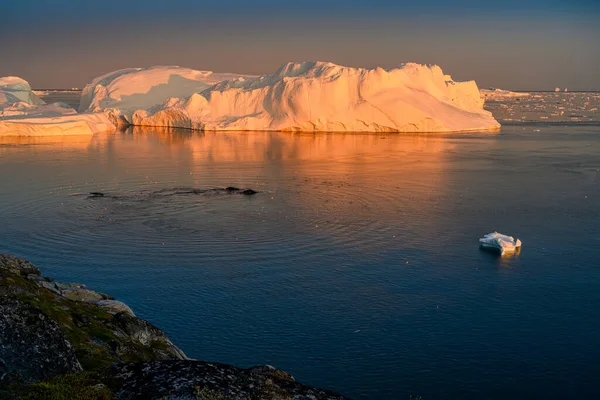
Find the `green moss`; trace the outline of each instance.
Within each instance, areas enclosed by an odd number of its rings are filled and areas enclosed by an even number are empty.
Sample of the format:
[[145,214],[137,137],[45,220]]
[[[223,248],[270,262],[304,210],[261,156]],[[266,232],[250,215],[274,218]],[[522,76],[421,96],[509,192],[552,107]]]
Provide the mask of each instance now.
[[202,387],[198,386],[194,388],[194,393],[196,400],[225,400],[226,398],[225,396],[218,392],[207,387]]
[[9,391],[0,391],[0,399],[41,399],[58,400],[67,399],[71,400],[86,399],[113,399],[112,393],[101,384],[100,373],[115,362],[129,363],[134,362],[141,362],[159,359],[164,352],[169,350],[169,344],[162,340],[155,340],[147,346],[127,336],[126,332],[128,320],[123,318],[117,318],[96,305],[67,299],[19,275],[2,272],[0,276],[0,293],[13,297],[40,310],[58,325],[73,348],[75,355],[86,372],[61,376],[53,379],[24,386],[12,386]]
[[59,325],[74,349],[81,364],[87,369],[94,369],[104,367],[119,359],[111,353],[109,344],[117,339],[114,333],[106,324],[113,317],[101,309],[91,304],[75,302],[52,295],[50,291],[42,289],[36,297],[30,293],[25,293],[19,296],[22,301],[38,308]]
[[110,400],[116,398],[109,389],[101,383],[100,376],[94,373],[86,372],[77,373],[58,376],[48,380],[34,383],[21,387],[13,387],[11,390],[15,397],[24,400]]
[[66,299],[47,289],[39,287],[36,283],[17,275],[12,274],[0,279],[0,285],[20,300],[26,303],[38,308],[50,318],[57,323],[73,347],[78,359],[85,370],[96,370],[109,366],[114,362],[131,362],[155,360],[157,352],[168,349],[168,344],[162,341],[154,341],[149,347],[127,338],[116,334],[118,329],[113,322],[113,316],[103,309],[92,304]]
[[267,378],[262,384],[258,384],[256,393],[250,396],[250,400],[293,400],[293,396],[284,389],[275,384],[270,378]]
[[150,346],[152,349],[161,350],[166,350],[169,348],[169,344],[167,342],[159,340],[155,340],[151,342]]

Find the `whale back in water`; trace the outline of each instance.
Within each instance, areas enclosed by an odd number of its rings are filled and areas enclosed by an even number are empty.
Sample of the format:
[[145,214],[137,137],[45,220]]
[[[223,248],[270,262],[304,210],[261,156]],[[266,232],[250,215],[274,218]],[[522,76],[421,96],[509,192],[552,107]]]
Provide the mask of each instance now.
[[127,198],[143,200],[145,198],[156,198],[180,195],[210,195],[227,194],[232,195],[236,194],[240,195],[249,196],[259,193],[253,189],[247,188],[242,189],[235,187],[229,186],[224,188],[195,188],[183,187],[167,188],[143,193],[124,195],[113,194],[109,195],[102,192],[90,192],[87,198],[127,199]]

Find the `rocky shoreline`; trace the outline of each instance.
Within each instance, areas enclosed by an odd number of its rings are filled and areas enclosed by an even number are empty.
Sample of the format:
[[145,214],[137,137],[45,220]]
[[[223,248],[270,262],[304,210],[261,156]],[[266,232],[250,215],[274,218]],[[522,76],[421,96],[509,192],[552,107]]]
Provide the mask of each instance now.
[[30,262],[10,255],[0,254],[0,399],[203,399],[345,399],[333,391],[312,388],[296,382],[291,375],[269,366],[262,366],[244,369],[224,364],[192,360],[167,337],[164,332],[147,321],[136,317],[130,307],[108,295],[91,290],[82,284],[57,282],[42,276],[40,270]]

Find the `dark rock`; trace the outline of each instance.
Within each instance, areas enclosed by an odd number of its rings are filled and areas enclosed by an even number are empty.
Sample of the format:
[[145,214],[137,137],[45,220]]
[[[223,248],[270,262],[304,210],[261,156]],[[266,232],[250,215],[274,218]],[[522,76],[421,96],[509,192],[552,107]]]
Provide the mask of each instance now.
[[104,298],[102,295],[94,291],[86,289],[68,289],[63,291],[62,290],[62,295],[68,299],[75,301],[93,303],[103,300]]
[[242,190],[238,193],[245,195],[253,195],[257,193],[257,192],[251,189],[246,189]]
[[69,289],[87,289],[87,286],[82,284],[71,282],[55,282],[57,288],[61,290],[62,291]]
[[28,274],[25,278],[31,281],[44,281],[44,277],[40,276],[42,275]]
[[16,370],[10,370],[4,373],[0,373],[0,388],[9,386],[10,385],[21,385],[25,383],[25,380],[21,372]]
[[101,300],[96,303],[96,305],[102,308],[107,312],[114,315],[120,313],[124,313],[132,317],[136,317],[133,311],[129,306],[124,303],[120,301],[114,300]]
[[85,327],[90,325],[90,319],[88,315],[84,314],[74,314],[72,320],[76,327],[81,328]]
[[224,364],[186,360],[184,361],[156,361],[132,364],[116,364],[109,368],[105,382],[118,397],[124,399],[186,399],[193,400],[201,398],[224,399],[308,399],[312,400],[327,399],[344,399],[344,397],[331,391],[312,388],[296,382],[292,376],[282,371],[267,366],[244,369]]
[[3,361],[5,371],[22,375],[25,383],[48,378],[53,376],[82,370],[71,345],[58,325],[40,310],[17,299],[1,295],[0,300],[0,357]]
[[0,254],[0,271],[4,270],[4,271],[25,277],[32,275],[40,275],[40,271],[35,265],[28,261],[8,254]]
[[54,282],[50,282],[43,280],[42,281],[38,281],[36,282],[40,287],[45,288],[59,295],[63,293],[59,289]]
[[226,186],[225,191],[232,193],[230,192],[236,192],[240,190],[239,188],[233,187],[227,187]]
[[94,198],[99,197],[104,197],[104,193],[100,192],[90,192],[88,197]]

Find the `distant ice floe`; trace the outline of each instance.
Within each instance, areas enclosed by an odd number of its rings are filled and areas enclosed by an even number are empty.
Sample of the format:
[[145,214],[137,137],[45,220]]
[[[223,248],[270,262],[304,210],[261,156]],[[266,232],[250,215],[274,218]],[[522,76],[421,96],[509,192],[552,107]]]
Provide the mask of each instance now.
[[513,92],[496,89],[497,90],[482,90],[481,94],[485,101],[485,108],[490,111],[501,124],[530,124],[534,123],[559,124],[600,124],[600,115],[598,111],[600,106],[600,92],[569,92],[565,91],[551,92]]
[[32,91],[28,82],[18,77],[5,77],[0,79],[0,136],[38,136],[61,135],[89,135],[104,131],[112,130],[116,128],[105,115],[101,113],[78,114],[76,110],[63,103],[46,104]]
[[530,95],[529,93],[521,92],[515,92],[507,90],[500,89],[494,88],[488,89],[480,89],[480,94],[485,100],[492,99],[516,98],[517,97],[525,97]]
[[83,89],[79,112],[103,112],[116,126],[138,126],[175,127],[199,130],[320,131],[407,132],[432,132],[497,130],[501,125],[485,109],[475,81],[455,82],[438,67],[410,63],[388,70],[380,68],[366,69],[345,67],[325,62],[286,63],[274,73],[257,77],[215,73],[171,66],[140,69],[136,68],[120,70],[96,78]]
[[522,245],[521,241],[510,236],[504,235],[497,232],[493,232],[483,236],[483,237],[479,239],[480,247],[483,249],[492,251],[500,253],[501,255],[512,254],[516,252],[520,251]]

